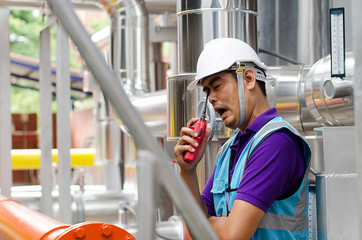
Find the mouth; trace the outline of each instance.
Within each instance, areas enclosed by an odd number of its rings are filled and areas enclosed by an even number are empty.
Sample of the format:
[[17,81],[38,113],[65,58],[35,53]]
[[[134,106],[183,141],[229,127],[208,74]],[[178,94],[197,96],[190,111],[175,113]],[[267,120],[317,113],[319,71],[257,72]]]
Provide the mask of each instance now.
[[215,107],[214,109],[219,115],[223,120],[225,116],[226,117],[225,115],[224,117],[225,112],[227,112],[227,109],[225,108],[219,107]]

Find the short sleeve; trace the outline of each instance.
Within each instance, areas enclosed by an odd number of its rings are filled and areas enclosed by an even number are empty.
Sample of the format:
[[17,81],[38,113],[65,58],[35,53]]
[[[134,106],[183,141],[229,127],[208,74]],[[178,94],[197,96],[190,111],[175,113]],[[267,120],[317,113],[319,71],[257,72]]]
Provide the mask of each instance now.
[[261,143],[248,160],[245,167],[243,178],[238,188],[236,198],[251,203],[266,212],[275,200],[285,198],[293,194],[299,187],[303,178],[305,170],[305,165],[303,151],[302,140],[290,132],[285,128],[271,135]]
[[211,216],[215,216],[216,215],[215,213],[214,206],[213,195],[211,192],[211,190],[213,186],[213,181],[214,177],[215,169],[214,170],[207,182],[202,192],[201,197],[207,207],[209,215]]

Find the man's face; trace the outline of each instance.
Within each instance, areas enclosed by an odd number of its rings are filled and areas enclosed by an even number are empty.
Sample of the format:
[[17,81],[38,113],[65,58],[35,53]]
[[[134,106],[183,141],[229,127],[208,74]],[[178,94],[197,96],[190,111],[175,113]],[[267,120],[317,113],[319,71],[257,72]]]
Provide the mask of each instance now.
[[204,92],[209,92],[209,101],[213,106],[214,110],[218,113],[224,122],[225,126],[234,129],[238,127],[240,117],[240,113],[238,91],[238,87],[236,79],[232,73],[225,72],[221,72],[210,76],[206,78],[202,83]]

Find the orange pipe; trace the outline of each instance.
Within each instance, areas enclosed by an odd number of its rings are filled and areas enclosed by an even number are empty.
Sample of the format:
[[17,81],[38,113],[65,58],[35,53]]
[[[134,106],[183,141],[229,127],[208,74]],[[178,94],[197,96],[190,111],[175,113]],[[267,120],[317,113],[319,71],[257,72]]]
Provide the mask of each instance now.
[[124,230],[114,225],[98,222],[86,222],[70,226],[26,207],[15,201],[4,197],[0,195],[0,239],[9,240],[68,240],[72,239],[77,240],[99,240],[104,239],[111,240],[115,239],[134,240],[135,238],[130,234]]

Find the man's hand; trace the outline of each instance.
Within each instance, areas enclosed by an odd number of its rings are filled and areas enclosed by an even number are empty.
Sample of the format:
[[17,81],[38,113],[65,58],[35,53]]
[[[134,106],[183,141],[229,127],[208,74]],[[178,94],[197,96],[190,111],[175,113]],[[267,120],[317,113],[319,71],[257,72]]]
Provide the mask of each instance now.
[[197,155],[194,162],[185,162],[184,160],[184,156],[186,152],[194,152],[196,147],[198,146],[197,142],[192,137],[196,137],[198,133],[197,133],[192,129],[190,128],[195,122],[199,120],[198,118],[194,118],[189,121],[187,125],[189,127],[183,127],[181,130],[180,134],[180,138],[174,149],[174,153],[177,161],[182,171],[187,172],[194,170],[195,170],[198,163],[201,159],[204,153],[207,142],[207,140],[210,134],[211,130],[207,127],[206,130],[205,135],[200,145],[200,147]]

